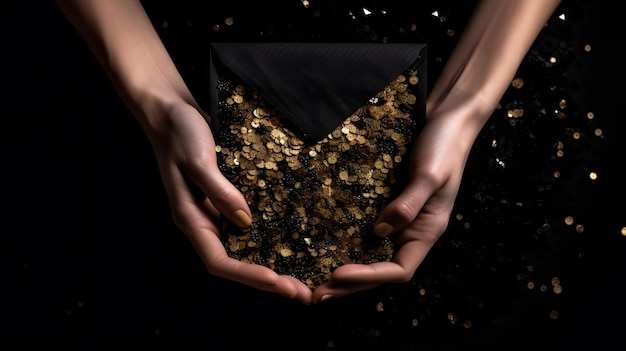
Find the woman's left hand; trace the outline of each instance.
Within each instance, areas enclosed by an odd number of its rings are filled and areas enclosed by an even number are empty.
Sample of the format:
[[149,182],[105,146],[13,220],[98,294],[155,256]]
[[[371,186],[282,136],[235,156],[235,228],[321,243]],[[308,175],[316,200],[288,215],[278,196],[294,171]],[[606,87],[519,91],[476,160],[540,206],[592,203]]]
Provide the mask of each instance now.
[[459,138],[464,132],[463,128],[453,119],[440,114],[439,118],[430,118],[416,140],[411,153],[410,181],[401,194],[384,208],[376,223],[375,232],[380,236],[394,235],[396,250],[391,261],[368,264],[346,264],[336,269],[331,276],[331,281],[320,286],[313,292],[313,302],[318,303],[330,297],[337,297],[376,287],[385,283],[400,283],[409,281],[434,244],[446,230],[460,185],[469,150],[468,143],[459,143]]

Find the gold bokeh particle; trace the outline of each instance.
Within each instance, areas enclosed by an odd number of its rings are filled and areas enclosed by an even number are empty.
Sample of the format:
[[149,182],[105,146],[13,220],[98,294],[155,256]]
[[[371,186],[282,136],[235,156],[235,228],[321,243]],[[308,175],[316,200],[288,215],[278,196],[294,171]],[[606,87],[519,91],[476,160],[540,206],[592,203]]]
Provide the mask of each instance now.
[[511,83],[512,87],[519,89],[523,87],[524,85],[524,80],[521,78],[515,78]]

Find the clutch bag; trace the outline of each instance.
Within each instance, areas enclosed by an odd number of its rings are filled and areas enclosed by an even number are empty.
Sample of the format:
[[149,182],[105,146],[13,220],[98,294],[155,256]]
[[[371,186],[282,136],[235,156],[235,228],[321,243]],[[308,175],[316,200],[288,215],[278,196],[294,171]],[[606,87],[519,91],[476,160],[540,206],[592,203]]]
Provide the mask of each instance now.
[[243,230],[223,219],[220,237],[229,256],[245,262],[267,266],[278,273],[294,276],[313,289],[328,281],[335,268],[348,263],[370,263],[391,260],[394,252],[393,240],[373,235],[372,225],[383,206],[396,196],[406,182],[408,158],[411,146],[424,121],[426,92],[426,45],[418,43],[396,44],[382,43],[211,43],[210,60],[210,124],[215,140],[220,171],[242,192],[252,212],[252,226]]

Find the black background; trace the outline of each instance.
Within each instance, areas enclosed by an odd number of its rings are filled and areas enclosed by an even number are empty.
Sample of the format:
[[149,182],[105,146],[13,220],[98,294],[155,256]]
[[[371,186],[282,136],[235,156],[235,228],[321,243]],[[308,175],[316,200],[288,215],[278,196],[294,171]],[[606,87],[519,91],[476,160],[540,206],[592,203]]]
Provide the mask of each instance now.
[[[4,275],[1,290],[4,296],[1,314],[5,322],[0,330],[0,347],[41,349],[149,348],[253,349],[272,345],[275,349],[332,349],[326,341],[350,339],[333,333],[360,334],[350,324],[351,319],[370,318],[370,312],[360,312],[363,305],[358,299],[335,301],[322,308],[307,306],[208,276],[186,239],[173,225],[150,146],[130,113],[126,110],[90,52],[52,2],[14,2],[2,4],[3,98],[0,132],[2,140],[2,218],[4,230],[0,237]],[[548,349],[560,346],[598,346],[617,339],[624,326],[623,290],[619,290],[623,274],[624,237],[618,233],[625,224],[623,170],[623,154],[617,144],[618,132],[610,106],[603,103],[599,54],[570,79],[586,86],[573,94],[580,105],[595,110],[607,138],[590,156],[603,177],[596,188],[585,190],[574,211],[585,211],[587,231],[598,233],[583,270],[576,271],[589,278],[564,311],[564,321],[545,335],[537,331],[543,324],[528,317],[518,320],[519,332],[503,332],[499,340],[503,349],[527,348]],[[578,40],[596,43],[600,35],[600,10],[588,1],[582,5],[588,12]],[[423,345],[413,339],[415,350],[457,350],[436,342],[452,336],[443,332],[426,337]],[[378,298],[365,293],[362,298],[367,301]],[[217,343],[236,347],[216,347]]]

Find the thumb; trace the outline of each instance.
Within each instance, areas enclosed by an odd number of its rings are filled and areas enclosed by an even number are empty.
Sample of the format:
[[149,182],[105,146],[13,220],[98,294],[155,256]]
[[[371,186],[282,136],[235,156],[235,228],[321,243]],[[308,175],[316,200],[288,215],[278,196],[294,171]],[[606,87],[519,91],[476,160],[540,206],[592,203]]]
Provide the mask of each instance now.
[[386,237],[404,228],[413,222],[432,193],[428,190],[429,187],[424,186],[415,181],[409,183],[405,189],[392,201],[383,208],[380,214],[374,223],[373,232],[380,237]]
[[250,226],[251,222],[251,213],[248,205],[243,195],[219,170],[215,162],[212,167],[199,167],[194,170],[190,170],[188,177],[196,184],[211,203],[225,218],[240,228],[244,228]]

